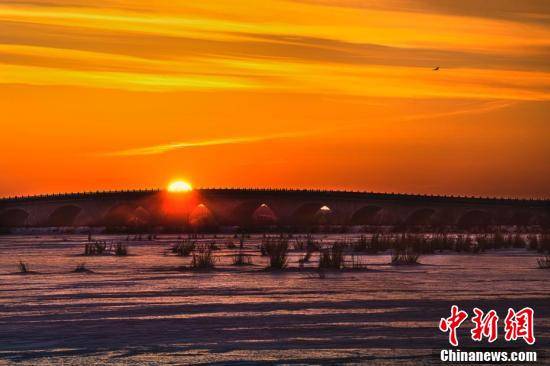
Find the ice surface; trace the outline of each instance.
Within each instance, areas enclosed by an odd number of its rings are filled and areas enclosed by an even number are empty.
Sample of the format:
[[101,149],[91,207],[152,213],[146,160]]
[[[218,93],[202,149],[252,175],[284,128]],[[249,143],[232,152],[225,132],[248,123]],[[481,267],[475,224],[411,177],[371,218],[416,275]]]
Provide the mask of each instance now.
[[[215,252],[220,259],[214,271],[198,273],[177,270],[180,266],[189,264],[190,259],[167,254],[167,250],[177,237],[165,235],[154,241],[128,241],[131,256],[124,257],[106,256],[82,257],[86,236],[69,235],[21,236],[0,236],[0,362],[27,364],[122,364],[133,365],[214,363],[253,364],[278,360],[288,363],[364,363],[385,365],[402,364],[436,364],[440,349],[448,348],[447,337],[437,329],[439,318],[448,316],[451,305],[455,303],[469,312],[475,306],[486,310],[494,308],[504,318],[507,308],[529,306],[535,308],[535,332],[540,358],[550,344],[550,271],[537,269],[537,253],[519,249],[490,251],[480,255],[448,253],[422,256],[418,266],[390,266],[390,254],[366,255],[368,270],[330,273],[322,280],[311,270],[276,273],[264,271],[267,260],[258,254],[259,236],[246,240],[246,249],[254,253],[254,266],[232,267],[228,249]],[[469,348],[469,324],[458,332],[462,350]],[[19,259],[28,263],[34,274],[20,275],[16,267]],[[95,273],[72,273],[76,266],[83,262]],[[292,253],[290,266],[296,268],[301,253]],[[95,236],[96,239],[125,240],[126,236]],[[509,344],[499,341],[492,346],[523,347],[523,343]],[[217,237],[220,247],[233,237]]]

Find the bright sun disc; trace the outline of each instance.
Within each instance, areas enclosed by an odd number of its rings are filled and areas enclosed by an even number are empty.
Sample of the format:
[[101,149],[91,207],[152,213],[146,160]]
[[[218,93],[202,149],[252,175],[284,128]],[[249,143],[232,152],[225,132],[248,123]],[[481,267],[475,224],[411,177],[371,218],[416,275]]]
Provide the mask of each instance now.
[[192,191],[192,187],[190,183],[183,181],[174,181],[169,184],[167,190],[170,192],[187,192]]

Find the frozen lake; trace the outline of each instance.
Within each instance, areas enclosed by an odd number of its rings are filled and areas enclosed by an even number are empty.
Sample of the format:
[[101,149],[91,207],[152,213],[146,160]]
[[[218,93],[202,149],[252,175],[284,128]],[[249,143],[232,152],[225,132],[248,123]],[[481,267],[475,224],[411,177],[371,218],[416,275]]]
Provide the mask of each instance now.
[[[262,237],[253,237],[245,242],[246,249],[258,255],[253,257],[254,266],[236,267],[231,265],[230,252],[223,244],[234,238],[217,236],[221,250],[215,252],[220,259],[215,270],[205,273],[176,270],[180,266],[189,264],[191,258],[174,256],[166,251],[176,236],[162,235],[155,241],[129,241],[130,255],[125,257],[105,256],[83,257],[86,236],[70,235],[45,236],[0,236],[0,363],[39,364],[102,364],[107,363],[132,365],[173,364],[252,364],[282,360],[286,363],[364,363],[385,365],[438,364],[440,349],[449,348],[447,336],[437,329],[440,318],[449,316],[451,305],[456,304],[470,313],[473,307],[496,310],[503,319],[509,307],[519,309],[528,305],[535,309],[535,334],[538,342],[528,350],[538,349],[541,358],[550,345],[550,271],[539,269],[535,260],[540,254],[522,249],[495,250],[480,254],[445,253],[421,256],[419,266],[391,266],[389,254],[365,255],[368,270],[330,273],[321,280],[314,271],[298,271],[296,262],[302,253],[291,253],[290,265],[296,269],[278,273],[264,271],[266,257],[260,257],[257,246]],[[469,338],[470,320],[459,331],[461,350],[473,346]],[[29,264],[32,274],[22,275],[17,272],[19,259]],[[526,349],[524,342],[506,343],[501,339],[492,345]],[[94,273],[72,273],[76,266],[84,262]],[[95,236],[94,239],[124,240],[126,236]],[[323,238],[329,241],[337,236]]]

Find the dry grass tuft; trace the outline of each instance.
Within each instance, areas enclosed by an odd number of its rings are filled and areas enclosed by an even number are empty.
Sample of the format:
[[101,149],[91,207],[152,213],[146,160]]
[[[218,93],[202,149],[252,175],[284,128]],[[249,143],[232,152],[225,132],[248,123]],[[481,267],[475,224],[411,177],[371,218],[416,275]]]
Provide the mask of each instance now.
[[18,264],[19,273],[24,274],[30,273],[29,267],[27,263],[20,260]]
[[98,241],[91,243],[87,243],[85,244],[85,248],[84,255],[87,256],[101,255],[105,254],[107,247],[107,242],[103,241]]
[[287,268],[288,261],[287,254],[289,246],[288,244],[288,240],[284,238],[270,238],[266,237],[263,241],[261,246],[262,252],[269,256],[269,269],[280,270]]
[[128,255],[128,246],[122,243],[116,243],[114,249],[114,254],[117,256],[124,256]]
[[188,256],[192,253],[196,246],[195,241],[188,240],[184,240],[172,246],[171,251],[175,254],[179,256]]
[[213,269],[215,266],[215,259],[210,245],[201,245],[197,246],[193,254],[191,265],[192,270],[204,270]]
[[329,248],[322,249],[320,253],[319,264],[319,269],[328,269],[339,270],[344,268],[344,244],[340,243],[335,243]]
[[367,269],[367,263],[363,255],[356,255],[352,254],[351,257],[351,268],[357,270],[362,270]]
[[94,271],[92,271],[85,266],[85,263],[81,263],[76,266],[76,268],[72,271],[75,273],[91,273]]
[[537,260],[539,268],[544,269],[550,269],[550,255],[547,255],[547,256],[539,258]]
[[252,255],[241,252],[239,252],[233,255],[233,265],[238,266],[252,265]]
[[414,252],[410,247],[406,249],[395,249],[392,255],[391,260],[391,264],[396,265],[407,265],[418,264],[418,260],[420,256],[418,253]]

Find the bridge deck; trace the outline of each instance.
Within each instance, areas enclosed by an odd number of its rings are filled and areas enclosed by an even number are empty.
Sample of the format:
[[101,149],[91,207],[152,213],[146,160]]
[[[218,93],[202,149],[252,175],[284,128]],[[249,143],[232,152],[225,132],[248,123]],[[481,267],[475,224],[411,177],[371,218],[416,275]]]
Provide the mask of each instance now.
[[[369,199],[410,202],[450,203],[461,204],[488,204],[495,205],[550,206],[550,199],[533,199],[490,197],[431,195],[395,193],[389,193],[358,191],[301,189],[272,189],[250,188],[201,188],[194,191],[205,196],[224,196],[228,195],[236,197],[246,196],[251,197],[261,195],[295,197],[303,199],[313,197],[317,199],[323,198],[327,199],[360,200]],[[8,197],[0,198],[0,203],[19,203],[27,201],[55,201],[112,198],[132,199],[145,197],[163,192],[159,189],[147,189],[145,190],[129,190],[82,192],[35,195]]]

